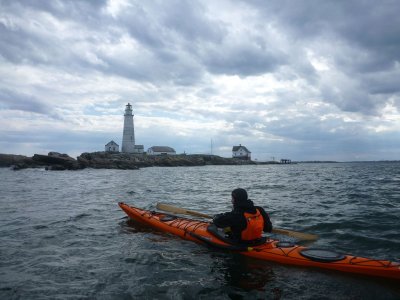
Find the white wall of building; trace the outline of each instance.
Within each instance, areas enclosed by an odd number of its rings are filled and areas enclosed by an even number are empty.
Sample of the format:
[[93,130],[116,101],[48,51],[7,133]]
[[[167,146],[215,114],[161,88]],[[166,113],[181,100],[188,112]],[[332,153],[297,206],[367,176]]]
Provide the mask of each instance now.
[[135,140],[134,127],[133,116],[132,107],[129,102],[126,106],[124,117],[123,137],[122,141],[122,145],[121,152],[128,153],[134,153],[135,151]]
[[119,152],[119,145],[117,144],[113,141],[110,142],[105,145],[105,152]]
[[173,148],[164,146],[155,146],[148,148],[147,153],[149,155],[176,155],[176,151]]

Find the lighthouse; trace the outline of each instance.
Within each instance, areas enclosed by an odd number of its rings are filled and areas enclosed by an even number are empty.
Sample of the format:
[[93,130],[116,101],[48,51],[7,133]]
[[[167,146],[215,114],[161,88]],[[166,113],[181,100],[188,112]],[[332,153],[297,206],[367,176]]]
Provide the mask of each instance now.
[[135,149],[135,139],[134,128],[132,107],[133,106],[128,103],[125,108],[124,121],[123,133],[122,146],[121,152],[128,153],[132,153],[136,152]]

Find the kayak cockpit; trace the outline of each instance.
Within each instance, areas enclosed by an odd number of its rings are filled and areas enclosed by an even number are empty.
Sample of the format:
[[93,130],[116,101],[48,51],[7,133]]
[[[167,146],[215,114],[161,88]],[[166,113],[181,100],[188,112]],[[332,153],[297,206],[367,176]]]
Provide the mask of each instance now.
[[263,237],[257,240],[246,243],[238,243],[232,239],[226,236],[223,230],[219,230],[214,224],[210,224],[207,228],[207,232],[208,232],[218,240],[221,242],[216,242],[215,239],[197,234],[194,232],[190,232],[190,235],[210,246],[227,250],[236,251],[241,251],[239,252],[248,251],[255,246],[259,246],[263,245],[267,243],[267,237]]
[[238,242],[229,237],[223,230],[224,229],[218,228],[215,224],[211,224],[207,227],[207,231],[219,239],[229,244],[240,246],[249,247],[259,246],[265,244],[267,240],[267,237],[262,237],[256,240],[254,240],[246,242],[244,241]]

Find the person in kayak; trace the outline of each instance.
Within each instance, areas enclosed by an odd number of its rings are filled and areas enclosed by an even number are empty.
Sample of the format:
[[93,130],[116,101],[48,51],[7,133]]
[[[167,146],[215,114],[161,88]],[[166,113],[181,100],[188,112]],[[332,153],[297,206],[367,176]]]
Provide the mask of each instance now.
[[231,194],[232,197],[233,211],[215,215],[212,222],[219,228],[230,228],[230,237],[236,242],[250,242],[255,241],[261,238],[262,232],[272,232],[272,224],[268,215],[262,207],[255,206],[252,200],[248,199],[248,195],[245,189],[239,188],[233,190]]

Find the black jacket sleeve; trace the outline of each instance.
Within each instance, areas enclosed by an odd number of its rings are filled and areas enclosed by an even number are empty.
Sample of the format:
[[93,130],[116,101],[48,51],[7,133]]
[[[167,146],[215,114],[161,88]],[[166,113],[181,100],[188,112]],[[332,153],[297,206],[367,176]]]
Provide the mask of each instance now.
[[235,224],[235,217],[232,212],[228,212],[224,213],[218,214],[213,217],[213,221],[212,221],[216,226],[220,228],[229,227]]
[[230,227],[231,231],[230,232],[232,238],[239,241],[241,238],[241,232],[246,228],[247,224],[245,217],[244,218],[243,213],[235,211],[230,211],[232,212],[228,212],[221,214],[216,215],[213,219],[213,222],[217,227],[222,228]]
[[263,217],[264,221],[264,232],[271,232],[273,227],[272,228],[272,223],[270,219],[268,214],[266,212],[262,207],[256,206],[257,210],[258,208],[260,212]]

